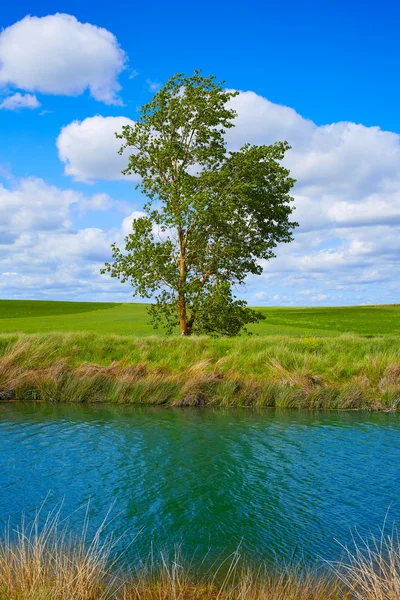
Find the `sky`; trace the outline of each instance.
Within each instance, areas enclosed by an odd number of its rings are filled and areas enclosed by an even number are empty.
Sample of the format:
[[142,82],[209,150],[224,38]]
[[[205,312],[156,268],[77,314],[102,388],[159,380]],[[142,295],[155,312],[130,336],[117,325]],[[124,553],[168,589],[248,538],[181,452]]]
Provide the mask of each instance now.
[[113,133],[138,118],[138,109],[176,72],[191,74],[195,68],[226,82],[224,86],[241,92],[231,103],[237,112],[235,127],[227,133],[227,148],[236,150],[245,143],[263,144],[286,139],[292,147],[284,162],[297,182],[293,190],[295,218],[300,224],[291,243],[277,246],[276,258],[263,265],[263,275],[250,277],[236,295],[255,305],[344,305],[400,302],[400,38],[398,31],[400,4],[385,1],[269,2],[258,0],[245,4],[236,1],[120,3],[78,1],[28,3],[22,0],[1,6],[0,23],[0,298],[117,301],[132,301],[130,287],[99,273],[102,266],[111,256],[110,243],[122,244],[145,200],[130,179],[120,174],[128,158],[117,154],[119,145]]

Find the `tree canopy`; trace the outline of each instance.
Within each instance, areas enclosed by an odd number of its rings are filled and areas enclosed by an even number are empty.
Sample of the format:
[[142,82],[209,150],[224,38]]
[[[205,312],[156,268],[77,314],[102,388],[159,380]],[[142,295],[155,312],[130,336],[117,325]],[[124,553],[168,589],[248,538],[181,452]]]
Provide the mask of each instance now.
[[179,325],[181,336],[196,333],[235,335],[247,324],[263,319],[262,314],[249,308],[244,300],[237,300],[232,291],[233,287],[243,285],[248,275],[260,275],[263,269],[262,262],[275,257],[274,250],[278,243],[292,241],[292,229],[298,224],[289,220],[293,209],[290,191],[295,181],[281,162],[290,145],[284,141],[261,146],[246,144],[238,151],[228,151],[224,132],[233,127],[236,114],[230,102],[239,92],[225,90],[214,76],[204,77],[196,70],[192,76],[175,75],[154,96],[152,101],[142,107],[138,121],[132,126],[126,124],[116,136],[122,140],[121,154],[127,149],[131,150],[128,164],[123,173],[140,175],[140,182],[137,186],[147,199],[143,209],[145,215],[134,220],[131,233],[126,236],[124,250],[112,244],[113,262],[107,263],[102,271],[132,284],[134,295],[156,300],[149,310],[155,327],[162,323],[169,332]]

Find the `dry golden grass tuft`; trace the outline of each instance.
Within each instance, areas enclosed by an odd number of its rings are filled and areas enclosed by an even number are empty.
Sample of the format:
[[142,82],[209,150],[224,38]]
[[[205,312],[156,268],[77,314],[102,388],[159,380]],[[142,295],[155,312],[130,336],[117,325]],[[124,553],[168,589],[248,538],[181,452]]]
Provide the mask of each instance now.
[[388,384],[396,384],[400,386],[400,364],[389,364],[385,370],[384,375],[380,381],[380,386],[382,387]]
[[340,590],[340,583],[315,575],[310,572],[300,574],[294,570],[286,569],[281,574],[271,575],[264,571],[256,572],[248,570],[238,571],[234,568],[226,580],[219,584],[212,580],[208,581],[197,581],[189,576],[185,571],[177,572],[176,567],[169,568],[165,566],[155,579],[142,578],[137,581],[127,585],[122,592],[119,600],[268,600],[347,600],[347,596]]
[[345,548],[345,554],[343,559],[334,570],[336,577],[342,582],[349,593],[352,600],[398,600],[400,596],[400,542],[397,530],[393,529],[387,535],[383,528],[380,538],[369,539],[358,537],[353,539],[353,549]]
[[87,539],[87,520],[84,526],[81,535],[77,538],[70,535],[66,527],[62,523],[59,511],[48,514],[42,526],[40,511],[32,524],[26,525],[24,521],[16,532],[7,531],[0,545],[0,600],[89,600],[110,598],[114,580],[108,572],[107,567],[113,546],[110,539],[101,542],[102,526],[89,543]]
[[275,359],[270,359],[267,363],[268,369],[274,379],[278,380],[281,384],[290,386],[291,387],[297,386],[303,389],[305,393],[308,393],[317,387],[321,386],[323,383],[322,379],[319,375],[312,371],[312,368],[305,364],[296,366],[296,368],[289,369],[282,365]]

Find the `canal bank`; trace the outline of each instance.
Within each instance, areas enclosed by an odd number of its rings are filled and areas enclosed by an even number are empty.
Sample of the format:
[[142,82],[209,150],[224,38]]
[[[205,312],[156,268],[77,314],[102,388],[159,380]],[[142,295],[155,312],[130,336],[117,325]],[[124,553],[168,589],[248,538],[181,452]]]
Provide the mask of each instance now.
[[395,336],[365,337],[352,335],[294,338],[282,336],[226,338],[168,338],[152,337],[142,338],[84,333],[52,333],[46,334],[0,334],[0,399],[4,401],[79,402],[101,402],[182,406],[227,406],[284,407],[316,409],[360,409],[397,411],[400,406],[400,338]]

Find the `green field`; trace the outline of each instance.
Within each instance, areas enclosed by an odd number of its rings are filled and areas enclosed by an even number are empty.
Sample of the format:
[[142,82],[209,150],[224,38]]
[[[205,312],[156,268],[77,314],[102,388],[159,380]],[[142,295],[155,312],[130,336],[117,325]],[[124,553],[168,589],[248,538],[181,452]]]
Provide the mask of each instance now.
[[[148,317],[145,304],[132,303],[128,304],[106,303],[37,301],[0,300],[0,333],[20,332],[25,333],[56,332],[94,332],[105,334],[132,335],[136,337],[143,337],[157,334],[162,336],[162,328],[157,333],[148,323]],[[400,335],[400,305],[377,305],[379,306],[346,307],[290,308],[263,307],[259,309],[267,316],[265,321],[250,328],[255,333],[261,336],[277,335],[304,336],[333,336],[345,333],[353,333],[365,336],[384,335]]]

